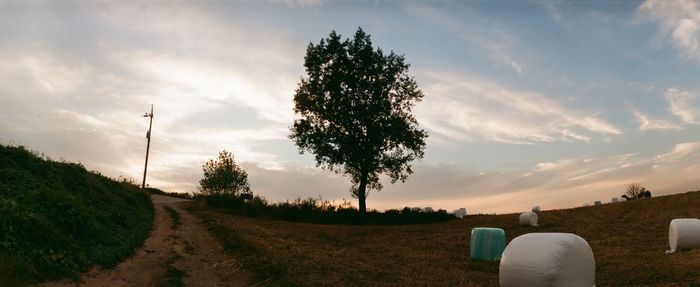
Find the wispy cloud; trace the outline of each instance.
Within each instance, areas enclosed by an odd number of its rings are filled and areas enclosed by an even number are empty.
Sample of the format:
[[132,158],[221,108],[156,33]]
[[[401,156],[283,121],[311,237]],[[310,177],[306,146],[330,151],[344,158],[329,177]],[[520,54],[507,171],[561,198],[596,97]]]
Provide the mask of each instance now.
[[436,23],[442,26],[464,42],[469,46],[480,50],[488,57],[498,64],[507,66],[519,74],[524,73],[528,68],[522,59],[516,55],[523,54],[524,47],[519,39],[515,36],[502,29],[497,28],[490,22],[477,13],[471,11],[465,18],[457,18],[433,6],[426,4],[417,4],[413,3],[406,8],[408,12],[415,15]]
[[665,95],[670,107],[670,111],[684,122],[692,124],[697,124],[699,119],[697,114],[700,107],[700,99],[694,92],[680,90],[676,88],[669,88]]
[[422,76],[423,89],[427,96],[417,109],[420,121],[427,123],[426,127],[437,134],[457,140],[467,140],[475,138],[491,141],[525,144],[529,143],[563,141],[590,141],[593,135],[618,135],[623,134],[618,128],[593,114],[569,108],[547,97],[537,93],[512,90],[491,82],[462,75],[443,73],[429,73]]
[[650,116],[644,114],[638,110],[633,109],[633,113],[636,119],[639,124],[639,129],[643,131],[648,130],[677,130],[682,128],[674,123],[664,120],[651,118]]
[[638,10],[644,17],[660,23],[662,36],[671,38],[675,46],[681,50],[685,58],[692,59],[700,61],[700,5],[697,1],[689,0],[647,0],[639,6]]

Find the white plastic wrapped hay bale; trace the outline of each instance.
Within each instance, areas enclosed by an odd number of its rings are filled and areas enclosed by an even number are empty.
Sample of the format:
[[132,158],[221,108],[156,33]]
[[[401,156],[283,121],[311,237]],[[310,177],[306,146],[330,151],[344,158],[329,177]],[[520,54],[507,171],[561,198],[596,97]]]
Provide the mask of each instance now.
[[529,233],[513,239],[506,247],[502,255],[499,270],[499,282],[501,287],[543,286],[548,287],[564,286],[569,287],[590,287],[595,286],[595,262],[592,250],[584,239],[574,234],[566,233]]
[[531,211],[534,212],[540,212],[541,209],[539,205],[535,205],[537,206],[532,207]]
[[466,209],[464,208],[460,208],[458,209],[453,211],[454,216],[461,219],[462,218],[465,216],[466,216]]
[[622,197],[623,198],[619,198],[618,201],[621,202],[625,202],[628,200],[626,198]]
[[672,253],[678,251],[687,250],[700,247],[700,219],[690,218],[683,218],[681,219],[673,219],[670,224],[669,229],[669,241],[670,249],[666,253]]
[[530,212],[525,212],[520,214],[519,219],[520,225],[538,226],[538,215],[534,212],[528,211]]

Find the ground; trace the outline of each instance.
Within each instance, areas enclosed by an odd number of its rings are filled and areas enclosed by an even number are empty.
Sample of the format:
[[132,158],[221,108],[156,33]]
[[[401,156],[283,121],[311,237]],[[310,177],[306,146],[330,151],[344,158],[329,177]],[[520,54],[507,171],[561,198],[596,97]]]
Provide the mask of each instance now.
[[[115,269],[106,270],[96,267],[81,276],[80,286],[181,286],[184,282],[184,286],[248,286],[246,272],[242,271],[234,257],[223,252],[223,247],[216,239],[211,236],[206,227],[196,218],[181,207],[181,202],[186,201],[182,199],[156,195],[152,195],[155,208],[155,214],[154,227],[151,234],[142,247],[138,249],[132,257],[119,264]],[[181,224],[173,229],[172,218],[164,208],[164,205],[173,209],[180,218]],[[69,280],[64,280],[59,282],[52,282],[42,285],[48,287],[71,286],[79,285]]]
[[563,232],[576,234],[586,239],[593,251],[596,263],[596,286],[700,286],[700,249],[668,254],[668,225],[673,218],[700,218],[700,191],[628,202],[570,209],[539,211],[540,227],[519,226],[518,213],[498,215],[471,215],[464,219],[441,223],[398,226],[360,226],[305,224],[237,216],[222,211],[205,208],[191,209],[195,214],[239,234],[270,262],[275,262],[282,271],[278,279],[279,285],[326,286],[498,286],[499,262],[483,262],[471,260],[469,256],[470,230],[475,227],[498,227],[506,230],[506,243],[522,234],[533,232]]

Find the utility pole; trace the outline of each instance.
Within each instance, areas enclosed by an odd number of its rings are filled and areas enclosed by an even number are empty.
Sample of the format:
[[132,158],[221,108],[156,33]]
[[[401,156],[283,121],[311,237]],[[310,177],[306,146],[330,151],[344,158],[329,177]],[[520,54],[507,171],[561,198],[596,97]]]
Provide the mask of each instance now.
[[148,131],[146,135],[147,141],[147,147],[145,161],[144,171],[142,185],[142,189],[146,190],[145,189],[146,177],[147,171],[148,159],[150,146],[151,136],[151,132],[153,117],[154,116],[153,111],[153,105],[151,105],[151,111],[144,114],[143,117],[148,117],[150,118],[149,127]]

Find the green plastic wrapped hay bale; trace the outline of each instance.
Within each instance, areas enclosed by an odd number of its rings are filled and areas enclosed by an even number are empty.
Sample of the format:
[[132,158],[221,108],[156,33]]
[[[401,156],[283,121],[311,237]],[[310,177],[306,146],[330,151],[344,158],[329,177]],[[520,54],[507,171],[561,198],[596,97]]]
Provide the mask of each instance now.
[[595,201],[594,204],[595,206],[599,206],[603,203],[600,201]]
[[505,230],[498,228],[478,227],[472,229],[471,233],[470,250],[470,255],[472,259],[477,260],[492,261],[500,259],[505,246]]

